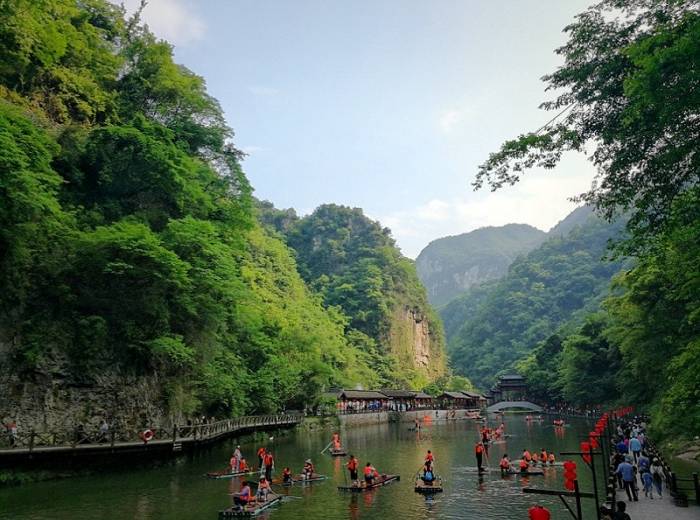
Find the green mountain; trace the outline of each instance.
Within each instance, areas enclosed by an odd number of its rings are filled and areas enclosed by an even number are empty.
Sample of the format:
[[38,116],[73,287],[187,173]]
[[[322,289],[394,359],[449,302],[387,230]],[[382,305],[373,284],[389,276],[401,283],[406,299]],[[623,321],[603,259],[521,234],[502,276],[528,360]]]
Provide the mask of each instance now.
[[611,277],[620,270],[622,263],[603,260],[609,240],[621,236],[624,222],[609,224],[594,216],[588,216],[583,224],[572,226],[572,230],[564,236],[553,236],[529,253],[515,260],[504,277],[491,283],[468,291],[441,310],[448,333],[448,350],[453,368],[483,388],[491,384],[497,374],[510,369],[513,363],[564,324],[598,308],[600,301],[608,293]]
[[[81,423],[89,426],[107,417],[118,428],[130,431],[204,414],[220,417],[311,405],[331,386],[379,385],[382,381],[370,367],[394,362],[381,351],[373,352],[346,331],[348,321],[371,323],[373,318],[348,305],[345,313],[326,304],[301,278],[294,255],[285,242],[258,222],[249,186],[220,107],[206,91],[203,79],[173,62],[172,48],[108,1],[5,2],[0,33],[0,396],[0,414],[24,425],[57,429]],[[367,283],[392,284],[392,299],[384,300],[386,316],[402,312],[414,321],[382,331],[391,337],[426,330],[429,352],[442,353],[441,328],[421,305],[420,288],[408,262],[397,255],[381,229],[376,240],[384,243],[368,263],[358,257],[343,263],[347,271],[368,269]],[[314,263],[304,260],[301,266],[307,276]],[[348,287],[338,283],[331,288],[340,295]],[[376,287],[366,287],[366,294],[374,298]]]
[[360,349],[371,354],[375,362],[371,365],[386,384],[420,388],[446,374],[446,361],[444,337],[440,320],[430,307],[413,262],[402,256],[388,230],[365,216],[360,209],[330,204],[320,206],[309,216],[298,218],[292,210],[276,210],[269,202],[260,202],[259,206],[262,221],[281,234],[296,253],[299,271],[311,288],[320,294],[326,307],[339,309],[348,318],[346,330],[347,336]]
[[523,224],[509,224],[501,227],[487,227],[463,234],[441,238],[433,241],[421,251],[416,260],[416,267],[420,278],[427,290],[429,300],[433,305],[442,306],[471,287],[499,278],[506,274],[508,267],[518,255],[528,252],[544,241],[546,237],[545,233],[531,226]]

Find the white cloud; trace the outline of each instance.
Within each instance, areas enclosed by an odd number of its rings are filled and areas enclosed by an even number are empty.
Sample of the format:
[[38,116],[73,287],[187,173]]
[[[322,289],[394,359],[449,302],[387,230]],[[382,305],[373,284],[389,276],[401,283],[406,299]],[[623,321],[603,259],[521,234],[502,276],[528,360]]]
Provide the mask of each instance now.
[[[193,5],[186,0],[148,0],[142,15],[142,21],[147,24],[151,31],[159,37],[177,46],[183,46],[203,38],[206,31],[206,26],[204,22],[196,13]],[[128,14],[132,14],[140,5],[140,0],[123,0]],[[113,3],[121,3],[116,1]]]
[[444,236],[460,234],[485,226],[499,226],[511,223],[526,223],[546,231],[577,207],[569,198],[588,190],[595,170],[582,156],[567,158],[556,171],[531,171],[526,173],[521,182],[511,187],[506,187],[496,192],[482,191],[475,193],[467,186],[466,179],[464,192],[456,196],[429,200],[415,209],[397,211],[376,217],[384,226],[389,227],[405,255],[414,258],[430,241]]
[[465,111],[460,109],[453,109],[444,112],[440,115],[439,120],[439,124],[440,128],[444,133],[448,134],[452,132],[458,124],[459,125],[464,119]]
[[263,97],[273,97],[278,95],[280,91],[274,87],[255,85],[257,86],[249,86],[248,89],[250,92],[256,96]]

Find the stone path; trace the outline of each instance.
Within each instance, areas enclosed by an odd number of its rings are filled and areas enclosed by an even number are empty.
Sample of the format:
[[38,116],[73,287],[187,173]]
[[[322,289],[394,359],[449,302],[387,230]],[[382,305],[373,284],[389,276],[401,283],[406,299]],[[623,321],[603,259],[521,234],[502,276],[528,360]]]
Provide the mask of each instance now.
[[624,491],[617,490],[617,500],[624,500],[627,505],[627,512],[633,520],[700,520],[700,507],[692,503],[686,508],[675,506],[671,497],[666,493],[660,500],[657,495],[651,500],[643,496],[643,492],[640,490],[639,502],[628,502]]

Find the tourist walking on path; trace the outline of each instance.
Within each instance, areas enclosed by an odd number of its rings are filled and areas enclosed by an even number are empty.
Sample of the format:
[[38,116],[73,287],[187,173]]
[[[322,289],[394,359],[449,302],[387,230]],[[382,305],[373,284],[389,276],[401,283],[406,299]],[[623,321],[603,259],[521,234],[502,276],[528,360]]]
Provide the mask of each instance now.
[[629,442],[629,446],[634,458],[634,462],[636,463],[641,454],[642,446],[640,440],[636,437],[632,437]]
[[660,498],[662,498],[662,492],[664,480],[664,472],[662,467],[658,458],[654,458],[650,466],[650,473],[651,473],[654,486]]
[[635,467],[630,463],[629,457],[617,467],[616,473],[622,476],[623,485],[628,497],[629,501],[638,501],[635,477]]
[[645,498],[646,497],[653,500],[653,489],[652,491],[653,478],[650,472],[646,472],[642,473],[642,481]]

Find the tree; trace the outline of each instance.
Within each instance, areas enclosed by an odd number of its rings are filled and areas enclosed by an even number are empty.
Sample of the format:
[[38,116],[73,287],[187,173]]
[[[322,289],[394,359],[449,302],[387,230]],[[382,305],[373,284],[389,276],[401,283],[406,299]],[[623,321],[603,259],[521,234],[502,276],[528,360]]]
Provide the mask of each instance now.
[[657,232],[667,221],[674,199],[700,181],[700,157],[697,153],[697,144],[700,140],[700,69],[696,66],[700,52],[700,3],[696,0],[603,0],[577,16],[575,21],[564,29],[569,34],[569,41],[556,51],[566,62],[557,71],[544,77],[548,89],[561,92],[555,99],[541,104],[544,109],[560,111],[552,121],[541,129],[508,141],[481,166],[474,184],[477,189],[488,183],[493,190],[517,182],[525,169],[535,166],[553,168],[566,151],[584,151],[589,147],[593,148],[591,159],[598,169],[595,184],[578,199],[593,204],[609,220],[621,212],[631,211],[630,229],[637,240],[627,242],[628,250],[642,250],[648,236]]

